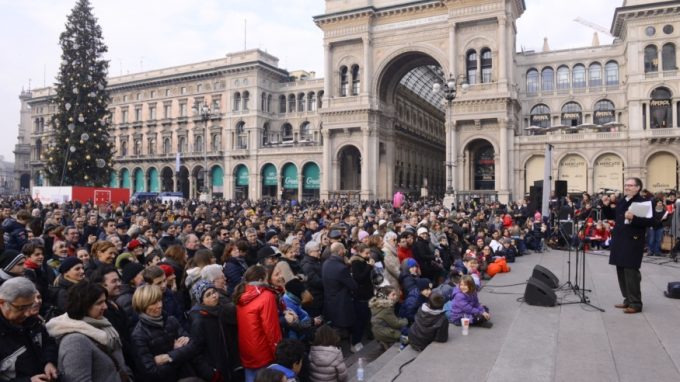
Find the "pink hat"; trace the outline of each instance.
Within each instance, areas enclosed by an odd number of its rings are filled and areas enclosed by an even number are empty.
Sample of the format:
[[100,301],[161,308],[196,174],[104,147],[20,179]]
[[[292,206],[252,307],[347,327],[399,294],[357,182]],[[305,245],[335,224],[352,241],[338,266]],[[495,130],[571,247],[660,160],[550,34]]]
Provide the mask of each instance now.
[[369,234],[368,232],[364,230],[360,230],[358,234],[358,237],[359,241],[362,241],[369,236]]
[[534,215],[534,220],[537,221],[541,221],[541,217],[542,217],[541,213],[537,211]]

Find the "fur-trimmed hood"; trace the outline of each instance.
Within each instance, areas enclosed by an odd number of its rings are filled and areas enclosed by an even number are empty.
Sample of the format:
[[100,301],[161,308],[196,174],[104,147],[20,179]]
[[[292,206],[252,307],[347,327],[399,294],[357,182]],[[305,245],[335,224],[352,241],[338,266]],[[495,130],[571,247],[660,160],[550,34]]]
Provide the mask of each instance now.
[[396,304],[392,300],[384,298],[383,298],[374,297],[369,300],[368,304],[370,309],[383,309],[392,308]]

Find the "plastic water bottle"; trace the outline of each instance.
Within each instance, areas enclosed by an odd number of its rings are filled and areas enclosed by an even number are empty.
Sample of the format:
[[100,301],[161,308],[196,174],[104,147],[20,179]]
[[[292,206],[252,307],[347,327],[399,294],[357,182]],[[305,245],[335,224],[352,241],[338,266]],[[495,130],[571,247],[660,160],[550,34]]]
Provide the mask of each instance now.
[[357,372],[357,381],[364,381],[364,360],[363,358],[359,358],[357,364],[358,365]]

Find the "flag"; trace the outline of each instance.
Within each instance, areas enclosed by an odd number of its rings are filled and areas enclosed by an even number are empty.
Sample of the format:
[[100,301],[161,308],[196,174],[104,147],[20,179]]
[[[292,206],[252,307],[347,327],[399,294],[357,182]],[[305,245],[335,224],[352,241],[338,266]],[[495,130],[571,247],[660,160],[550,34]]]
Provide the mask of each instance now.
[[180,167],[181,155],[178,151],[178,153],[176,153],[175,168],[176,172],[179,173],[180,171]]

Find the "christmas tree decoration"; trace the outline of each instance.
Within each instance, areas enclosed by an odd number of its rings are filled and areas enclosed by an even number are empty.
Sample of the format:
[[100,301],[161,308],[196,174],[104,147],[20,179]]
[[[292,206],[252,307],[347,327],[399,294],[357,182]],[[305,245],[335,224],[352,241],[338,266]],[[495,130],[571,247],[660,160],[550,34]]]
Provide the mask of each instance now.
[[[109,117],[108,106],[110,99],[107,87],[107,78],[109,62],[102,57],[108,50],[103,41],[102,30],[93,14],[90,0],[78,0],[67,19],[65,30],[60,34],[59,43],[62,50],[60,70],[56,82],[56,112],[51,121],[54,132],[54,143],[48,153],[50,159],[45,169],[51,185],[101,186],[108,184],[112,170],[113,155],[109,141],[109,132],[99,126]],[[101,147],[105,149],[93,152],[92,147]]]

